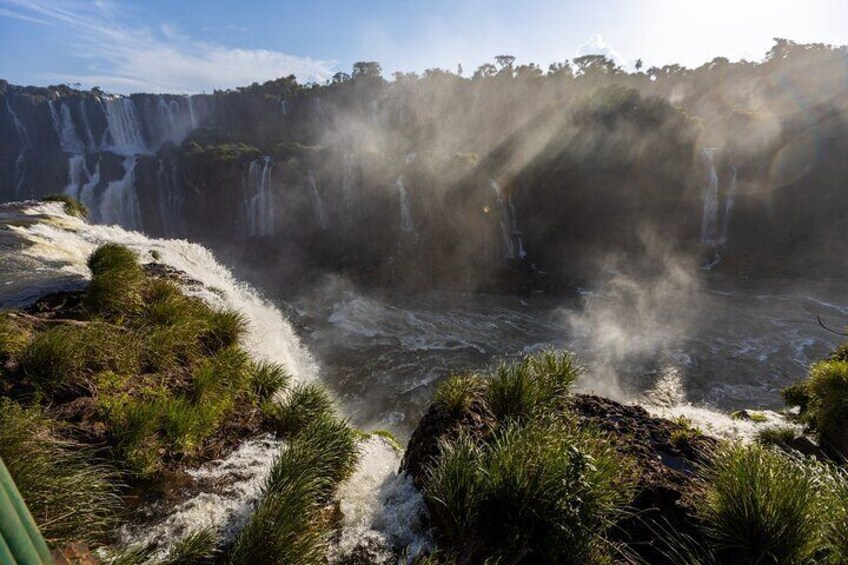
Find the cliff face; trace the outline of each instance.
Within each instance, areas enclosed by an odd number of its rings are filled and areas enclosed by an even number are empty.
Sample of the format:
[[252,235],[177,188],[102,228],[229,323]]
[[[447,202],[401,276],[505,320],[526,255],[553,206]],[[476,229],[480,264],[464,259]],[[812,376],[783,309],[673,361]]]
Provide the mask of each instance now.
[[[823,71],[833,62],[826,58],[801,71],[795,61],[771,61],[752,68],[705,67],[680,76],[587,72],[578,77],[505,75],[467,80],[444,72],[390,83],[370,75],[321,87],[301,87],[292,78],[210,95],[188,96],[137,94],[125,98],[61,87],[47,89],[0,84],[0,199],[10,201],[65,191],[89,206],[94,222],[119,224],[158,236],[187,237],[247,255],[277,256],[294,272],[331,268],[380,284],[525,289],[581,279],[601,252],[631,250],[646,226],[730,272],[782,274],[845,272],[847,262],[833,249],[844,237],[843,219],[848,211],[848,166],[841,157],[848,149],[847,111],[835,83],[822,84],[822,92],[795,100],[768,85],[771,75]],[[735,84],[719,102],[708,94],[709,80],[727,74],[733,68]]]

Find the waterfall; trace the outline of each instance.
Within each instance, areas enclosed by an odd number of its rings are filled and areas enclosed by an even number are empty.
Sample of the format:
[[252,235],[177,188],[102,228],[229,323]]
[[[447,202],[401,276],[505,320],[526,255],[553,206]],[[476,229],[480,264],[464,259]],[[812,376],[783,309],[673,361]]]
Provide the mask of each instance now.
[[107,99],[104,106],[111,145],[110,149],[118,154],[128,155],[148,152],[144,139],[141,126],[133,99],[128,97],[113,97]]
[[506,259],[515,259],[519,257],[513,239],[513,222],[510,210],[510,204],[504,198],[502,189],[495,179],[490,179],[490,186],[495,194],[497,202],[501,209],[500,227],[501,229],[503,254]]
[[86,141],[85,146],[88,151],[94,151],[100,149],[95,139],[91,129],[88,117],[84,98],[80,98],[79,103],[79,109],[83,124],[86,137]]
[[86,169],[85,155],[81,154],[76,154],[69,157],[68,170],[69,184],[64,188],[64,193],[80,201],[83,184],[83,172],[86,176],[86,181],[89,180],[90,175]]
[[728,240],[728,233],[737,187],[737,169],[735,166],[731,166],[731,177],[730,184],[725,194],[724,207],[724,214],[719,242],[722,246],[726,244]]
[[282,99],[280,104],[282,113],[283,113],[283,116],[287,116],[289,111],[289,107],[288,102],[286,99]]
[[94,172],[95,173],[88,175],[88,180],[81,188],[79,194],[79,199],[86,207],[89,211],[92,221],[97,221],[99,211],[96,205],[96,197],[95,192],[101,180],[101,162],[99,157]]
[[715,148],[704,148],[701,153],[708,168],[707,182],[704,189],[703,198],[703,209],[701,235],[701,242],[714,248],[718,243],[717,237],[718,225],[718,188],[719,180],[715,165],[714,158]]
[[177,178],[176,163],[172,161],[168,167],[164,161],[160,159],[157,174],[157,181],[159,192],[157,200],[162,226],[162,234],[167,237],[173,237],[182,235],[182,229],[183,225],[181,219],[183,202],[184,200],[179,182]]
[[135,170],[137,159],[136,155],[126,156],[124,163],[124,176],[120,179],[109,183],[100,199],[98,223],[109,224],[117,224],[128,230],[137,230],[142,228],[138,197],[135,188]]
[[11,107],[8,96],[6,96],[6,108],[14,126],[21,145],[20,151],[15,161],[15,177],[14,181],[15,195],[19,196],[24,183],[26,171],[25,167],[26,163],[25,154],[26,150],[31,147],[31,143],[29,137],[25,128]]
[[402,176],[399,176],[396,182],[396,187],[399,195],[400,205],[400,223],[401,231],[406,232],[412,232],[414,228],[411,215],[410,203],[408,197],[403,181]]
[[188,106],[190,119],[191,129],[193,130],[198,127],[197,122],[193,101],[193,98],[190,94],[186,96]]
[[25,149],[22,148],[18,156],[15,161],[15,195],[19,196],[25,180],[25,176],[26,172],[25,167],[26,163],[25,156]]
[[306,176],[310,191],[313,203],[314,212],[316,216],[316,220],[321,230],[325,230],[328,229],[329,225],[327,214],[320,194],[318,191],[313,171],[309,170]]
[[275,229],[274,220],[273,197],[271,183],[271,172],[273,165],[271,158],[267,157],[251,161],[249,168],[241,216],[239,223],[239,230],[241,234],[250,237],[261,237],[273,235]]
[[194,119],[193,112],[190,101],[186,102],[185,107],[181,104],[187,98],[170,98],[160,94],[156,98],[157,125],[160,136],[155,148],[168,141],[179,143],[190,133]]
[[[53,127],[57,134],[62,151],[70,153],[83,153],[85,148],[83,143],[77,134],[69,107],[64,102],[58,101],[49,101],[48,103]],[[57,103],[60,109],[55,108]]]

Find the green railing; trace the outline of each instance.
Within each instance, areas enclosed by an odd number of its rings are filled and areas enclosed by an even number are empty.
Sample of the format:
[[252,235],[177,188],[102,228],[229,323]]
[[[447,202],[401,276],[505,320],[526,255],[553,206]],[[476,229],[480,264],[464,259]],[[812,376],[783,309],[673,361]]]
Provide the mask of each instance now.
[[0,565],[46,565],[54,563],[49,550],[4,463],[0,457]]

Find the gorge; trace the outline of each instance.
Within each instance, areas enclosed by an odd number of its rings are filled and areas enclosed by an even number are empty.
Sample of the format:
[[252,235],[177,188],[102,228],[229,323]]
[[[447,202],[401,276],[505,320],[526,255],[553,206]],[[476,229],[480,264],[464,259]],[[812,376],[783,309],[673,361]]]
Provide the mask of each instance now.
[[[358,63],[352,76],[341,73],[325,84],[299,84],[294,76],[210,94],[107,94],[99,89],[17,86],[0,80],[0,309],[26,308],[50,293],[85,292],[93,276],[85,260],[102,245],[118,244],[132,251],[146,269],[172,268],[192,282],[184,291],[213,307],[237,310],[248,320],[242,345],[252,359],[279,364],[298,384],[322,382],[359,436],[359,462],[332,498],[337,526],[327,558],[338,563],[390,562],[406,549],[410,557],[446,542],[427,520],[423,472],[399,447],[436,451],[421,425],[444,432],[435,394],[460,374],[472,384],[456,430],[506,426],[472,376],[496,382],[507,363],[528,363],[549,349],[574,351],[585,370],[568,388],[625,403],[625,407],[575,395],[582,423],[600,406],[640,431],[644,425],[664,438],[640,449],[657,449],[695,426],[710,439],[693,438],[695,455],[675,444],[682,466],[700,465],[714,437],[755,441],[764,428],[788,426],[800,434],[801,424],[787,422],[781,393],[844,341],[827,327],[844,327],[848,318],[845,241],[848,206],[848,53],[845,48],[778,40],[762,62],[716,60],[692,70],[673,65],[628,73],[601,55],[587,55],[545,71],[506,59],[481,68],[470,78],[438,69],[386,81],[377,63]],[[120,528],[121,545],[156,545],[158,559],[193,526],[211,526],[222,535],[230,558],[241,550],[233,544],[261,503],[277,459],[297,438],[269,432],[248,437],[218,457],[181,469],[196,490]],[[59,193],[87,208],[86,221],[41,198]],[[482,562],[473,543],[463,562]],[[491,439],[482,432],[478,447],[487,450]],[[357,550],[375,561],[356,561]],[[756,409],[754,420],[737,414]]]

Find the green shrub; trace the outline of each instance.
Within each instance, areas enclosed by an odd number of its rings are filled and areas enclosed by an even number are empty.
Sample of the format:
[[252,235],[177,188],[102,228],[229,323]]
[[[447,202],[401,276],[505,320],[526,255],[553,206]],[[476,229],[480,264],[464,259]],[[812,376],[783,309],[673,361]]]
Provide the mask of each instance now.
[[545,562],[566,563],[587,563],[601,549],[604,532],[611,526],[618,508],[630,499],[630,486],[626,477],[628,464],[614,453],[605,438],[582,432],[561,423],[540,422],[524,427],[508,426],[494,440],[485,456],[484,469],[484,493],[480,505],[480,513],[484,518],[483,531],[490,533],[492,544],[510,544],[503,547],[507,555],[518,548],[525,548]]
[[804,419],[807,415],[810,398],[810,393],[807,380],[803,380],[795,383],[783,389],[781,393],[785,403],[791,407],[798,407],[801,418]]
[[461,547],[468,542],[470,532],[479,519],[479,509],[483,486],[481,472],[482,450],[473,440],[464,433],[453,441],[441,440],[436,464],[428,468],[426,472],[424,493],[431,521],[436,527],[440,537],[451,547]]
[[848,362],[842,361],[823,361],[815,365],[811,370],[808,384],[810,395],[810,401],[809,410],[817,428],[825,440],[845,433],[848,422]]
[[236,565],[262,564],[277,565],[301,564],[306,565],[324,565],[326,557],[327,544],[330,534],[329,529],[320,523],[319,509],[308,477],[304,476],[293,480],[265,497],[235,542],[230,561]]
[[779,450],[756,444],[745,446],[737,444],[724,444],[712,455],[712,464],[701,469],[706,485],[703,503],[698,505],[707,536],[722,563],[777,563],[782,564],[809,563],[819,545],[819,536],[821,520],[817,468]]
[[435,393],[433,403],[440,410],[448,414],[455,416],[465,413],[470,407],[473,400],[485,388],[485,382],[477,375],[451,375],[445,380],[440,383]]
[[44,416],[38,408],[24,408],[9,399],[0,399],[0,454],[45,538],[53,545],[62,545],[73,541],[83,543],[93,547],[104,543],[113,535],[118,511],[121,506],[116,487],[117,475],[114,470],[93,460],[90,453],[78,445],[59,438],[54,431],[52,422]]
[[86,218],[88,214],[87,208],[78,200],[66,194],[51,194],[42,198],[42,201],[49,202],[60,202],[64,204],[64,210],[66,214],[83,218]]
[[159,470],[161,463],[161,452],[163,448],[159,434],[162,418],[162,406],[156,401],[123,397],[101,401],[101,406],[104,410],[107,424],[116,445],[114,454],[117,459],[122,461],[128,469],[138,476],[150,476]]
[[286,389],[291,378],[287,371],[279,364],[268,362],[255,362],[250,364],[248,380],[251,392],[261,401],[266,401],[272,399],[278,391],[282,391]]
[[266,412],[271,418],[277,431],[284,435],[296,434],[305,427],[308,423],[331,416],[334,412],[334,403],[328,392],[320,385],[313,383],[297,383],[292,389],[284,402],[280,403],[269,403]]

